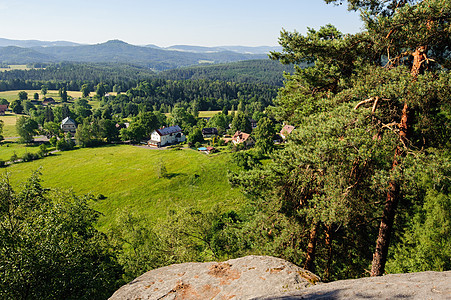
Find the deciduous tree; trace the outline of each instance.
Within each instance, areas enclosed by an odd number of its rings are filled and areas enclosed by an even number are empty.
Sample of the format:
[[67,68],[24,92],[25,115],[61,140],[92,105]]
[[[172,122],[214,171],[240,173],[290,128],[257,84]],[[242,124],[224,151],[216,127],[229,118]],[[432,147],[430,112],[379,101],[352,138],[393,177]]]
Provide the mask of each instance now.
[[274,141],[275,131],[273,122],[267,117],[263,117],[258,121],[257,126],[253,132],[253,136],[255,137],[256,141],[256,148],[260,150],[261,152],[266,154],[271,153],[274,148]]
[[16,129],[20,137],[20,142],[25,143],[29,143],[33,142],[33,136],[37,133],[38,127],[38,123],[29,117],[21,116],[17,119],[16,124]]
[[27,100],[28,98],[28,93],[24,91],[20,91],[18,94],[19,100]]
[[0,299],[96,299],[107,298],[117,287],[122,271],[109,249],[106,236],[96,230],[94,226],[99,214],[88,207],[87,198],[75,196],[72,192],[52,191],[41,186],[39,175],[36,171],[20,190],[13,189],[7,176],[2,176],[0,183],[0,264]]

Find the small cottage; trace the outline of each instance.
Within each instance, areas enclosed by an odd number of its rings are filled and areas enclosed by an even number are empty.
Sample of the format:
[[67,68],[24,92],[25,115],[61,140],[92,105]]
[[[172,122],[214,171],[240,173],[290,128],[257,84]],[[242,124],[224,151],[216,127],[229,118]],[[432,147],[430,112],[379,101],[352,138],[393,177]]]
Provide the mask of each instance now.
[[5,115],[6,112],[8,108],[8,105],[0,105],[0,115]]
[[295,128],[294,126],[288,125],[284,125],[284,126],[280,132],[281,133],[279,133],[282,138],[282,139],[286,139],[287,135],[289,135]]
[[151,139],[148,141],[148,145],[151,146],[155,146],[159,147],[171,144],[175,144],[179,143],[184,142],[186,138],[183,134],[182,130],[178,125],[174,125],[176,126],[164,127],[153,131],[151,135]]
[[46,105],[51,105],[56,104],[56,101],[52,98],[45,98],[42,102],[42,104],[48,106]]
[[61,126],[61,128],[65,133],[69,132],[71,133],[75,133],[76,131],[76,122],[69,117],[67,117],[62,121]]
[[218,131],[217,128],[203,128],[202,130],[202,134],[204,138],[210,138],[218,135]]
[[243,144],[247,147],[253,146],[255,143],[254,139],[252,138],[250,134],[239,131],[237,131],[232,138],[233,145],[234,144]]

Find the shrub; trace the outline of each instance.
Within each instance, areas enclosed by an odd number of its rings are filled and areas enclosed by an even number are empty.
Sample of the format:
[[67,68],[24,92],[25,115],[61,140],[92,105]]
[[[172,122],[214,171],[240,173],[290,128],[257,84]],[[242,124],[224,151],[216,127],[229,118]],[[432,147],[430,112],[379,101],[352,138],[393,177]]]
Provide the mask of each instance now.
[[56,147],[56,145],[58,141],[57,137],[54,136],[49,139],[50,144],[54,147]]
[[18,157],[15,151],[14,150],[13,154],[10,159],[11,162],[16,162],[14,161],[18,160]]
[[26,152],[22,157],[22,160],[25,162],[31,161],[39,158],[38,154]]
[[62,151],[68,150],[72,150],[74,148],[74,144],[72,140],[61,139],[57,141],[56,145],[56,149]]

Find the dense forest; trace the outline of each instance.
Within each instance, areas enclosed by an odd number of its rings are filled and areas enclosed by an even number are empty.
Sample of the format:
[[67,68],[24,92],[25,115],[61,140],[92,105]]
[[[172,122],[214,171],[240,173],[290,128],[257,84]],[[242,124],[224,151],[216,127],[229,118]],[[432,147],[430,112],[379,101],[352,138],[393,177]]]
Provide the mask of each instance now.
[[248,83],[262,83],[274,86],[282,86],[284,78],[282,73],[291,73],[295,70],[292,65],[284,65],[278,62],[271,60],[251,60],[247,61],[244,61],[226,64],[214,65],[208,65],[189,67],[176,69],[165,71],[159,74],[159,77],[174,80],[184,80],[188,79],[195,80],[201,79],[206,80],[216,80],[229,82]]
[[34,63],[29,65],[30,70],[11,70],[4,72],[0,72],[0,91],[24,89],[38,89],[44,84],[50,89],[58,89],[64,85],[69,90],[79,91],[83,84],[88,83],[94,86],[102,82],[111,87],[115,85],[121,86],[121,91],[126,91],[135,86],[137,82],[156,78],[170,80],[203,80],[242,83],[251,83],[264,84],[270,86],[282,86],[284,78],[283,73],[292,73],[294,69],[290,66],[281,64],[271,60],[254,60],[223,64],[213,65],[206,64],[201,66],[180,68],[162,72],[156,73],[147,68],[126,64],[118,64],[112,63],[108,64],[80,63],[62,63],[52,64]]
[[[169,264],[190,261],[220,260],[252,254],[282,257],[319,275],[323,281],[381,275],[395,272],[442,271],[451,269],[451,75],[451,2],[444,0],[376,1],[347,0],[349,10],[362,10],[363,31],[355,34],[344,34],[332,25],[308,29],[306,33],[283,31],[279,40],[283,50],[271,53],[272,60],[296,67],[286,77],[281,89],[276,77],[266,76],[255,82],[241,63],[227,68],[216,66],[178,70],[125,82],[89,77],[91,81],[78,83],[85,97],[50,108],[35,107],[26,97],[11,104],[31,116],[19,118],[23,126],[37,129],[39,124],[63,149],[72,139],[60,135],[58,122],[69,115],[79,123],[75,139],[82,148],[117,140],[142,141],[149,137],[150,131],[162,125],[180,124],[191,142],[195,142],[201,128],[208,125],[226,130],[230,122],[233,130],[250,131],[249,117],[259,120],[253,134],[257,142],[255,149],[233,149],[231,162],[237,166],[228,175],[229,184],[242,190],[248,199],[241,208],[224,211],[213,209],[209,211],[186,210],[176,211],[161,224],[154,224],[139,214],[124,211],[106,234],[94,229],[98,214],[88,208],[86,199],[42,189],[36,172],[23,189],[15,192],[5,177],[1,183],[0,204],[0,251],[3,261],[0,267],[0,296],[8,298],[104,298],[114,287],[148,270]],[[296,128],[282,145],[274,146],[275,124],[291,124]],[[198,110],[222,110],[207,122],[198,117]],[[100,107],[93,110],[86,99],[90,91],[95,91]],[[42,249],[34,247],[38,239],[49,241]],[[246,62],[251,70],[267,63]],[[29,78],[20,80],[44,84],[52,82]],[[122,92],[116,96],[106,94],[115,87]],[[275,65],[270,65],[270,72],[280,69]],[[47,268],[47,261],[55,261],[51,268]],[[62,97],[67,86],[60,86]],[[129,128],[122,127],[126,117]],[[84,281],[94,284],[83,288]],[[325,0],[337,4],[343,1]],[[76,266],[87,266],[82,271]],[[115,73],[108,67],[105,72]]]
[[46,85],[50,89],[58,89],[65,86],[67,90],[79,91],[84,83],[94,86],[102,82],[112,87],[116,85],[121,87],[125,91],[134,86],[140,81],[155,77],[155,73],[151,69],[124,64],[103,64],[69,63],[46,64],[35,63],[30,65],[31,69],[27,70],[11,70],[0,73],[0,91],[27,89],[41,89],[41,85]]

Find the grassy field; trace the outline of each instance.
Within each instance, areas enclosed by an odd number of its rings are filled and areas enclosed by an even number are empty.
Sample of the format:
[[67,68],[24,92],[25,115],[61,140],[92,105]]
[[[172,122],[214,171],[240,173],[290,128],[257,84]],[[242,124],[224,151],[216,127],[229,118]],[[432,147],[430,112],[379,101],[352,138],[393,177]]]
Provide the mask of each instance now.
[[4,71],[19,70],[27,70],[32,69],[26,66],[28,65],[9,65],[9,68],[0,68],[0,71]]
[[6,113],[4,116],[0,116],[0,120],[3,120],[4,124],[2,135],[6,138],[7,137],[16,137],[18,136],[17,131],[15,126],[16,124],[16,120],[18,116],[15,114],[10,113]]
[[2,141],[0,144],[0,160],[7,161],[9,161],[13,154],[15,153],[18,157],[22,157],[26,152],[31,153],[37,153],[39,150],[39,145],[35,144],[37,145],[28,146],[24,144],[19,144],[12,141]]
[[[221,111],[199,111],[199,113],[198,117],[201,118],[205,118],[210,117],[210,118]],[[171,113],[166,113],[164,114],[168,117],[171,117]]]
[[221,111],[199,111],[199,117],[204,118],[210,117],[210,118]]
[[[32,162],[15,164],[6,168],[3,172],[9,171],[12,184],[17,185],[30,176],[31,172],[41,167],[43,186],[66,189],[72,188],[76,194],[85,194],[90,193],[97,197],[100,193],[108,198],[95,201],[91,205],[103,214],[100,220],[99,227],[105,230],[120,210],[127,208],[138,213],[145,214],[155,221],[161,218],[165,218],[173,211],[186,207],[193,207],[203,210],[207,210],[218,204],[225,209],[239,206],[244,198],[240,191],[229,186],[226,175],[229,164],[229,154],[222,154],[210,156],[190,149],[177,150],[156,150],[133,146],[122,145],[97,148],[86,148],[72,151],[56,153],[56,155]],[[165,165],[170,178],[158,178],[161,163]]]
[[[23,90],[14,90],[10,91],[4,91],[0,92],[0,98],[4,98],[8,100],[10,102],[18,99],[18,93]],[[61,101],[58,90],[48,90],[46,96],[46,98],[52,97],[53,98],[57,101]],[[41,94],[41,90],[24,90],[28,95],[28,99],[33,99],[33,97],[34,93],[38,93],[40,98],[38,99],[43,100],[43,95]],[[80,98],[83,94],[79,91],[67,91],[68,95],[74,98]],[[92,98],[95,94],[96,93],[92,92],[91,91],[90,95]]]
[[[22,90],[14,90],[12,91],[4,91],[0,92],[0,98],[3,98],[11,102],[18,99],[18,93]],[[57,102],[61,101],[58,90],[47,90],[46,98],[52,98]],[[33,99],[34,94],[37,93],[39,94],[39,100],[43,101],[43,97],[40,90],[25,90],[28,95],[28,99]],[[80,91],[67,91],[68,95],[75,99],[77,98],[81,98],[82,94]],[[94,108],[100,108],[100,101],[96,100],[88,100],[88,103]],[[89,96],[94,98],[95,93],[91,92]],[[118,93],[109,93],[115,95]]]

